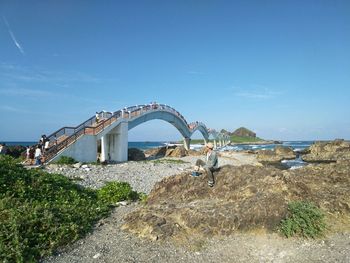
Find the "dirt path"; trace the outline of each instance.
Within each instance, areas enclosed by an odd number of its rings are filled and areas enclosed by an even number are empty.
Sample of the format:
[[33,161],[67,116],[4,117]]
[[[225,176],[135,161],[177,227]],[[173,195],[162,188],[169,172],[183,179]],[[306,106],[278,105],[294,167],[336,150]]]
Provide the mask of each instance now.
[[298,262],[302,263],[307,262],[350,262],[350,233],[336,234],[320,240],[285,239],[276,234],[255,233],[237,234],[229,237],[221,238],[213,238],[204,242],[197,242],[193,238],[191,247],[186,247],[168,242],[144,240],[120,229],[123,222],[123,216],[128,213],[137,208],[140,204],[132,204],[125,207],[120,207],[116,208],[110,217],[100,222],[93,232],[93,233],[62,251],[57,255],[49,258],[43,261],[48,263],[89,262],[172,262],[176,263],[183,262],[250,262]]

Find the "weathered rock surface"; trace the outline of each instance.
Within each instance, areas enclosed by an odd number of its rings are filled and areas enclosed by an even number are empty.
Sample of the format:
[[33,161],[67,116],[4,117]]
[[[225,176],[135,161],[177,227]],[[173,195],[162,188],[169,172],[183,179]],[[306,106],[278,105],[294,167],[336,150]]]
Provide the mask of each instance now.
[[166,151],[171,147],[167,147],[166,146],[162,147],[149,149],[144,152],[147,157],[151,157],[150,156],[159,158],[160,157],[164,157],[166,153]]
[[165,156],[170,157],[183,157],[188,155],[188,151],[182,146],[179,146],[174,149],[168,149],[166,152]]
[[143,151],[139,149],[135,148],[129,148],[128,151],[128,160],[131,161],[138,161],[145,160],[146,158],[146,157]]
[[292,148],[280,146],[278,146],[280,145],[276,146],[274,150],[261,150],[257,151],[257,159],[259,162],[266,163],[275,163],[280,162],[283,160],[295,159],[296,158],[296,154],[294,153]]
[[350,159],[350,142],[349,142],[342,140],[334,140],[336,141],[328,142],[317,142],[310,146],[308,150],[310,150],[308,154],[302,156],[302,159],[307,162],[335,162],[338,160],[346,160]]
[[146,206],[127,215],[123,228],[144,237],[154,240],[172,238],[176,240],[184,240],[194,236],[199,237],[228,235],[238,230],[261,229],[273,230],[286,214],[287,203],[292,200],[307,200],[312,201],[328,213],[341,213],[349,216],[350,210],[350,161],[345,161],[335,164],[326,164],[311,166],[290,171],[284,171],[269,167],[242,166],[238,167],[225,166],[215,173],[216,185],[212,188],[207,187],[207,179],[205,175],[198,177],[191,177],[188,173],[166,178],[156,185],[149,196],[148,202]]

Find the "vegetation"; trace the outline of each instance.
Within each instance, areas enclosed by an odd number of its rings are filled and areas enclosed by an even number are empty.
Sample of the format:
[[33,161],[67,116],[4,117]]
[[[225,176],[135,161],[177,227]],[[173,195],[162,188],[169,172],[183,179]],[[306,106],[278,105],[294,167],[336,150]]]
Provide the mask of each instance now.
[[179,159],[155,159],[157,160],[152,160],[153,163],[158,164],[165,163],[180,164],[189,163]]
[[232,143],[246,143],[257,142],[262,141],[262,139],[257,137],[240,136],[239,136],[234,135],[230,136],[230,139]]
[[[108,215],[111,208],[110,203],[119,200],[140,198],[145,199],[144,194],[137,195],[127,183],[112,183],[99,190],[88,189],[74,183],[66,177],[58,174],[50,174],[39,169],[26,169],[10,156],[0,156],[0,262],[33,262],[52,253],[56,249],[71,243],[85,235],[99,219]],[[107,189],[116,191],[110,193]]]
[[298,236],[315,238],[316,237],[321,236],[326,228],[326,225],[324,219],[324,215],[320,209],[313,204],[308,202],[296,201],[298,202],[292,202],[288,204],[288,213],[287,218],[281,221],[280,227],[280,231],[287,237]]
[[118,202],[126,200],[135,200],[139,199],[139,196],[137,192],[133,191],[129,183],[125,182],[108,182],[107,184],[98,190],[98,198],[104,202],[108,204],[114,205]]
[[77,162],[74,158],[66,156],[62,156],[58,159],[60,160],[55,161],[56,164],[73,164],[77,163]]

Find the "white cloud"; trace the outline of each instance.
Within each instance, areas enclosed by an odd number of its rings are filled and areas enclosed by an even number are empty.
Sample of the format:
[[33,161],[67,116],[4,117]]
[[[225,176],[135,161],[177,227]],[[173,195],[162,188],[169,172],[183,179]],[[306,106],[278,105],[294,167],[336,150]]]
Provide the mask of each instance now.
[[11,38],[18,49],[24,56],[25,54],[24,50],[20,44],[17,40],[12,30],[11,29],[9,24],[6,18],[3,15],[3,19],[6,26],[11,37]]

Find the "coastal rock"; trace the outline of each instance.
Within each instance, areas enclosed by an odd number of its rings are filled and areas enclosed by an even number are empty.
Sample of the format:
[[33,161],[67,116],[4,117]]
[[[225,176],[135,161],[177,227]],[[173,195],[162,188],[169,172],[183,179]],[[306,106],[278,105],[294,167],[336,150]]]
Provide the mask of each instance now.
[[225,166],[215,173],[216,183],[212,189],[208,187],[205,173],[199,177],[192,177],[187,173],[165,178],[154,187],[148,198],[147,205],[129,214],[125,218],[125,223],[122,228],[143,237],[150,238],[184,240],[195,237],[199,239],[217,235],[217,236],[228,235],[236,231],[254,229],[274,230],[279,223],[286,215],[288,202],[295,200],[308,200],[313,202],[327,213],[350,215],[350,180],[349,176],[350,162],[345,161],[339,164],[331,164],[306,167],[291,171],[284,171],[269,167],[242,166],[238,167]]
[[307,162],[335,162],[339,160],[346,160],[350,159],[350,142],[338,139],[331,142],[317,142],[310,146],[308,150],[310,152],[307,154],[302,156],[302,159]]
[[25,159],[26,153],[26,147],[18,145],[14,146],[4,146],[3,153],[11,156],[15,158],[24,157]]
[[274,150],[261,150],[257,151],[257,158],[259,162],[264,163],[278,163],[282,161],[282,160],[286,160],[295,159],[296,155],[293,151],[293,149],[289,147],[284,147],[280,145],[276,146]]
[[164,147],[155,148],[147,150],[144,152],[147,157],[164,157],[166,153],[167,150],[169,149],[173,149],[176,147],[168,147],[164,146]]
[[188,155],[188,153],[186,149],[182,146],[179,146],[174,149],[168,149],[166,152],[165,156],[174,157],[183,157]]
[[128,151],[128,160],[131,161],[138,161],[145,160],[146,158],[145,154],[144,153],[144,152],[139,149],[135,148],[129,148]]

